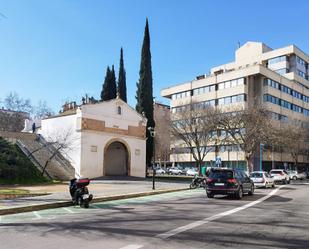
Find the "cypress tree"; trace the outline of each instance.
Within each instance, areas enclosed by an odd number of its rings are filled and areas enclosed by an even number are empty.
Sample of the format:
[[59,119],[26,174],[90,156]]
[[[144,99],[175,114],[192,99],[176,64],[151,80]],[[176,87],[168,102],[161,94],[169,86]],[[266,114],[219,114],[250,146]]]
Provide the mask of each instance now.
[[115,99],[117,95],[116,77],[115,74],[114,65],[112,65],[111,75],[110,86],[109,84],[110,92],[110,99]]
[[109,100],[109,84],[111,73],[109,66],[107,68],[105,79],[102,87],[101,96],[101,100],[104,101]]
[[104,101],[117,98],[116,97],[116,79],[115,75],[114,66],[112,66],[112,70],[111,71],[108,65],[105,78],[103,86],[101,93],[101,100]]
[[137,88],[136,97],[137,101],[136,110],[140,113],[144,113],[147,119],[147,123],[146,134],[147,138],[146,157],[146,162],[148,166],[151,161],[153,154],[153,137],[151,137],[148,127],[153,127],[154,129],[155,124],[153,114],[153,88],[152,71],[151,62],[150,41],[149,28],[148,23],[148,19],[146,19],[146,23],[145,28],[144,37],[141,54],[141,61],[139,74],[140,78],[137,84]]
[[119,72],[118,81],[118,90],[119,96],[123,101],[127,102],[126,84],[126,74],[124,66],[123,55],[123,50],[121,47],[120,56]]

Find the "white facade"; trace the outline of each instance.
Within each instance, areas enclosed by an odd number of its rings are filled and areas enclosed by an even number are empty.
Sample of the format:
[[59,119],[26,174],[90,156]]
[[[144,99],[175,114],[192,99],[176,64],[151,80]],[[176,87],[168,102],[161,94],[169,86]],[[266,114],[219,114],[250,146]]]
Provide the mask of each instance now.
[[[111,175],[107,172],[114,172],[111,167],[119,167],[113,164],[113,160],[116,165],[118,157],[106,159],[111,152],[109,146],[112,144],[120,145],[118,149],[124,149],[126,157],[123,160],[126,171],[120,174],[130,176],[145,177],[146,153],[146,140],[145,135],[146,119],[140,115],[123,101],[119,99],[117,99],[94,104],[84,104],[74,110],[70,110],[60,115],[42,120],[41,135],[48,141],[58,140],[62,141],[67,140],[69,147],[63,154],[71,163],[75,170],[76,176],[93,178],[107,175]],[[115,152],[111,155],[118,155]]]

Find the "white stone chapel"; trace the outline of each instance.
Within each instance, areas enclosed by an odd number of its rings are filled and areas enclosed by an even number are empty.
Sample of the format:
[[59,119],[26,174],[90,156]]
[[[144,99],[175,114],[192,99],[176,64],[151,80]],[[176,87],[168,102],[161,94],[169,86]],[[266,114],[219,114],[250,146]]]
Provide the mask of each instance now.
[[74,104],[61,114],[43,119],[41,125],[40,134],[47,140],[66,139],[68,147],[63,155],[71,164],[74,168],[76,177],[86,177],[93,178],[103,176],[126,176],[145,177],[146,163],[146,118],[138,113],[120,98],[97,103],[89,103],[83,104],[78,107]]

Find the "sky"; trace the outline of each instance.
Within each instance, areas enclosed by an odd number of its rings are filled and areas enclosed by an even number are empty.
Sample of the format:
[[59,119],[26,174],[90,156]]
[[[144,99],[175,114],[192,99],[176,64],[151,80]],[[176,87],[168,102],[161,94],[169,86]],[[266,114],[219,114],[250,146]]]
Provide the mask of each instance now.
[[161,89],[193,79],[198,75],[208,73],[210,68],[234,60],[234,53],[238,46],[248,41],[262,41],[273,49],[293,44],[309,55],[309,29],[308,22],[309,0],[261,0],[257,1],[239,0],[93,0],[0,0],[0,102],[11,92],[15,92],[22,98],[29,98],[34,106],[40,101],[45,101],[57,113],[65,101],[80,101],[85,94],[99,98],[107,67],[115,64],[116,76],[118,75],[120,48],[124,48],[124,60],[127,77],[127,87],[128,103],[134,107],[136,102],[135,98],[136,84],[139,78],[140,57],[146,17],[148,17],[150,29],[154,96],[156,100],[168,104],[168,100],[160,96]]

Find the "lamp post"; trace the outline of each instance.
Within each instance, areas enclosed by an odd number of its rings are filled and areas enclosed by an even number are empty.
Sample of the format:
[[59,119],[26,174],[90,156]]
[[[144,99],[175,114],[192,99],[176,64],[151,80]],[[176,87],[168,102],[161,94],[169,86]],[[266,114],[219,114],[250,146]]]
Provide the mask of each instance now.
[[152,189],[155,190],[155,176],[156,172],[155,167],[155,142],[154,140],[155,136],[155,132],[153,127],[148,127],[148,129],[150,133],[150,135],[153,139],[153,156],[152,171],[153,169],[152,180],[153,185]]

